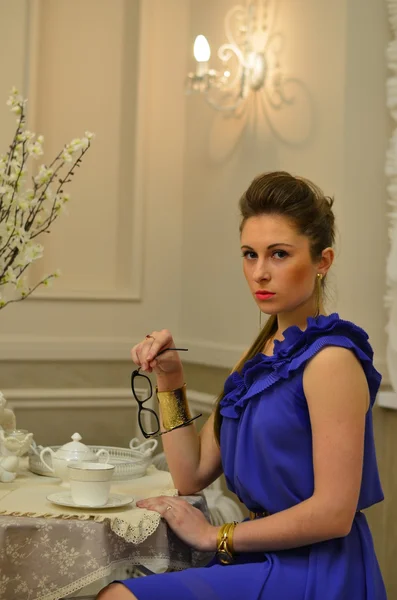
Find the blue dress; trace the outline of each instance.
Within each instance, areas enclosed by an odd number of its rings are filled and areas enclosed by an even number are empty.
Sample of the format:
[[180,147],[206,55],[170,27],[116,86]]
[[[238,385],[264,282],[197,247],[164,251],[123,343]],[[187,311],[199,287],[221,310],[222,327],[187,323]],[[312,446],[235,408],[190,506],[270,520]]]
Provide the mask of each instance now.
[[156,599],[213,600],[320,600],[385,600],[386,593],[374,549],[372,538],[365,515],[360,511],[383,500],[376,459],[373,434],[372,407],[382,378],[372,363],[373,353],[366,332],[352,323],[340,319],[336,312],[330,315],[308,318],[305,332],[293,325],[283,332],[284,340],[275,342],[272,357],[260,353],[246,363],[241,373],[234,372],[226,379],[222,402],[221,453],[224,472],[228,486],[252,512],[267,510],[271,513],[285,510],[309,498],[314,491],[314,483],[311,428],[308,408],[303,391],[303,371],[308,361],[325,346],[339,346],[352,350],[361,363],[368,382],[371,407],[366,414],[363,473],[357,511],[351,531],[347,536],[294,549],[237,555],[234,565],[222,566],[213,561],[206,567],[122,581],[140,600]]

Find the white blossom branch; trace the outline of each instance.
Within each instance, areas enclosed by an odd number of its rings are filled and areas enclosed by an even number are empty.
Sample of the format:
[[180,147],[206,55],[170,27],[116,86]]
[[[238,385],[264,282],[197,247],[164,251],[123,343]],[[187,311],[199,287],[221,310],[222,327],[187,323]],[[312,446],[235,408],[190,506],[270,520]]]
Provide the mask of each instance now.
[[11,303],[27,298],[41,285],[46,285],[58,274],[51,274],[31,288],[25,286],[24,275],[30,264],[42,257],[44,247],[35,240],[41,233],[50,233],[50,227],[61,213],[70,197],[64,191],[64,186],[71,182],[76,168],[80,167],[83,158],[90,147],[93,134],[86,132],[83,138],[73,140],[59,152],[48,166],[42,164],[38,170],[37,175],[32,177],[32,188],[26,188],[27,165],[30,158],[35,159],[43,155],[43,146],[44,138],[26,130],[25,103],[14,87],[7,103],[10,108],[17,116],[17,128],[7,154],[0,156],[0,287],[6,291],[14,288],[14,296],[4,298],[0,293],[0,309]]

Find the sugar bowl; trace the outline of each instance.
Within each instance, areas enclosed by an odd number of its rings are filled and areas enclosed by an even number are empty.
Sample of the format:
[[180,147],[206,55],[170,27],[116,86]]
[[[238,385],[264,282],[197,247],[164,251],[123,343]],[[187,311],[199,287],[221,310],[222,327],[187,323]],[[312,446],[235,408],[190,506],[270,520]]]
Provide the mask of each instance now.
[[55,451],[50,447],[43,448],[40,453],[40,458],[42,462],[55,476],[61,478],[63,482],[68,482],[69,478],[69,473],[67,467],[71,462],[98,462],[101,457],[104,459],[99,462],[107,463],[109,459],[109,452],[104,449],[100,449],[95,453],[87,446],[81,442],[82,438],[79,433],[75,433],[70,437],[73,441],[65,444]]

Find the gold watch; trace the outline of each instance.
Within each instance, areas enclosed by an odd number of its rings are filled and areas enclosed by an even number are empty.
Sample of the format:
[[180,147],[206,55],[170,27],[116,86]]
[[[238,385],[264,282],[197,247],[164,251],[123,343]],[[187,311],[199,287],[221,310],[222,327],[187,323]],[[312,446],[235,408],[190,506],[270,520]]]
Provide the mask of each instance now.
[[233,522],[224,524],[220,529],[218,533],[217,540],[217,550],[216,554],[218,559],[221,564],[229,564],[234,562],[233,545],[233,535],[237,522]]

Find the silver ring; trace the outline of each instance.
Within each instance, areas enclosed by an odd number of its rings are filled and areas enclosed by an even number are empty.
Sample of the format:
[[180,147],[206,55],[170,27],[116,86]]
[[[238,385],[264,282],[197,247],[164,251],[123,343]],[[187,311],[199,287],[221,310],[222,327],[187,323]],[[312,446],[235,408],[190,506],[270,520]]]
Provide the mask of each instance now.
[[166,511],[172,510],[172,506],[168,505],[166,508]]

